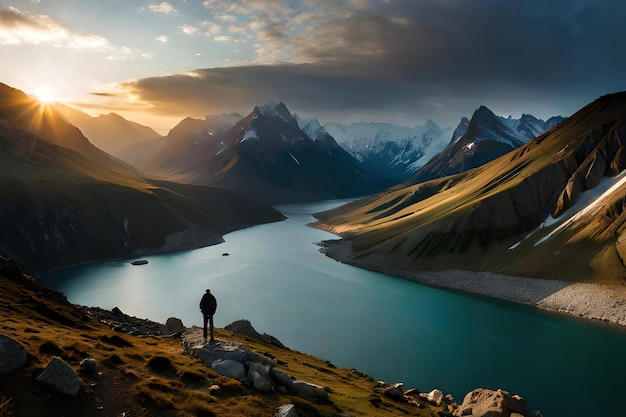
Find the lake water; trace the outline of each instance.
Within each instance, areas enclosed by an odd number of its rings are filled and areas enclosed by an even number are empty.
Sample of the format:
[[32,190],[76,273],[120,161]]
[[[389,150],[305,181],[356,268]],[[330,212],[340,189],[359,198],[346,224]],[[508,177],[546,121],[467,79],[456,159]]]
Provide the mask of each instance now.
[[451,393],[460,404],[465,394],[476,387],[501,388],[522,395],[533,409],[540,409],[546,417],[623,416],[622,396],[626,388],[626,333],[623,329],[541,311],[525,306],[438,289],[339,263],[321,254],[315,242],[336,237],[305,225],[314,220],[310,214],[338,205],[338,200],[319,203],[278,207],[290,218],[282,222],[258,226],[228,234],[225,243],[205,248],[172,254],[146,257],[148,265],[132,266],[128,261],[108,262],[62,270],[39,277],[40,281],[66,294],[72,303],[109,309],[117,306],[127,314],[163,322],[169,317],[179,317],[187,326],[203,324],[198,305],[205,288],[210,288],[218,301],[215,326],[222,327],[238,319],[249,319],[258,332],[271,334],[289,347],[330,361],[338,367],[353,367],[378,379],[428,391],[434,388]]

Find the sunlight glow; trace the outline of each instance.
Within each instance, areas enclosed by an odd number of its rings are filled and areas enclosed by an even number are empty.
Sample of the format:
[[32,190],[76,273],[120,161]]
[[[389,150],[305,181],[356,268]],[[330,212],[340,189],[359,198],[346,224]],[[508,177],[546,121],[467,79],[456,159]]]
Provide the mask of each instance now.
[[50,103],[56,100],[56,98],[52,89],[48,87],[42,87],[35,90],[35,94],[39,102],[46,104]]

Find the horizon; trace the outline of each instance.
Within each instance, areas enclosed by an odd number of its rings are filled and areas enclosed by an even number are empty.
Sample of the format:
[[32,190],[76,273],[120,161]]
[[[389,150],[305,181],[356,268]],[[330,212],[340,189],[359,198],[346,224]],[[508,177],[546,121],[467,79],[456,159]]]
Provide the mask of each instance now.
[[165,134],[185,117],[204,118],[207,114],[248,113],[256,106],[273,100],[284,101],[291,111],[305,117],[316,117],[323,123],[382,122],[405,126],[424,125],[429,118],[443,128],[452,127],[483,105],[502,117],[520,118],[523,112],[544,120],[554,116],[568,116],[600,96],[624,90],[621,68],[626,64],[626,41],[620,33],[619,17],[626,11],[626,4],[615,0],[568,3],[533,0],[528,2],[440,1],[357,0],[330,2],[303,0],[184,1],[100,2],[18,0],[0,4],[0,59],[6,63],[0,70],[0,81],[47,102],[58,101],[94,116],[112,112]]

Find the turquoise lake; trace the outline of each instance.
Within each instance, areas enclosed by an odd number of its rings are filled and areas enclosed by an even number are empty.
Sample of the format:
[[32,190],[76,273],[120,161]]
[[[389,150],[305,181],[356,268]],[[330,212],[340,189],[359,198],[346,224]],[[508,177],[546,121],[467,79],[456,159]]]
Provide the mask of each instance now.
[[217,297],[216,326],[222,327],[238,319],[248,319],[259,332],[273,335],[290,348],[314,355],[341,367],[355,368],[377,379],[427,391],[436,388],[452,394],[460,404],[465,394],[476,387],[501,388],[524,396],[531,409],[541,410],[545,417],[623,416],[622,394],[626,389],[626,329],[541,311],[527,306],[430,287],[339,263],[320,253],[316,242],[337,237],[305,225],[314,220],[311,214],[338,205],[339,200],[277,207],[289,218],[282,222],[258,226],[228,234],[222,244],[190,251],[147,257],[148,265],[132,266],[130,260],[106,262],[56,271],[37,278],[42,282],[66,294],[72,303],[109,309],[117,306],[126,314],[163,322],[169,317],[179,317],[186,326],[203,325],[198,303],[206,287]]

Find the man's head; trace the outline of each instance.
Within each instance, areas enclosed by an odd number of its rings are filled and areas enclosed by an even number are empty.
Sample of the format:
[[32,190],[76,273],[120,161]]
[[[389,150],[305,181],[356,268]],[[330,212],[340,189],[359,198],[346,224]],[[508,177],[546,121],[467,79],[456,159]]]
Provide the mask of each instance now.
[[209,293],[210,291],[210,289],[206,289],[206,292]]

